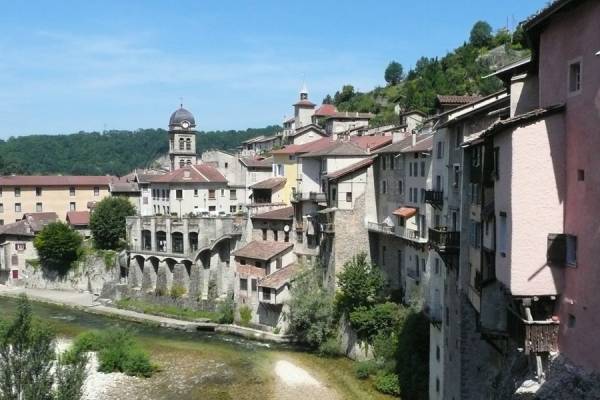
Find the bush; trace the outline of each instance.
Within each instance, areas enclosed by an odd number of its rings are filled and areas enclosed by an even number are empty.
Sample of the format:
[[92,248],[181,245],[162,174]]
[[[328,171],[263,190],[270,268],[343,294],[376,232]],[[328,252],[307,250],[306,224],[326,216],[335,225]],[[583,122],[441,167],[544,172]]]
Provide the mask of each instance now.
[[252,311],[249,307],[244,305],[239,310],[240,318],[240,322],[242,326],[248,326],[252,318]]
[[338,340],[334,337],[329,337],[323,342],[319,346],[318,351],[319,355],[323,356],[327,356],[331,357],[340,355],[340,345]]
[[384,279],[378,268],[367,261],[367,256],[364,252],[356,255],[349,261],[344,264],[344,269],[338,276],[338,281],[339,291],[336,296],[336,308],[338,315],[349,314],[356,309],[360,307],[368,307],[380,301],[379,295],[382,291],[384,287]]
[[359,339],[370,341],[379,333],[387,335],[391,334],[396,325],[399,318],[399,309],[397,304],[389,302],[374,305],[368,308],[364,306],[360,306],[349,314],[349,318],[351,326],[356,332]]
[[173,285],[170,291],[170,297],[174,299],[178,299],[182,297],[186,294],[187,291],[186,288],[181,285]]
[[320,344],[333,334],[334,320],[335,322],[334,314],[333,297],[328,290],[323,287],[319,276],[321,275],[314,265],[299,272],[295,278],[290,290],[289,310],[286,316],[289,322],[289,332],[297,336],[299,340],[314,348],[318,348]]
[[367,379],[376,372],[377,372],[378,368],[375,362],[371,360],[367,360],[369,361],[364,361],[356,363],[354,367],[355,374],[358,379]]
[[82,237],[65,223],[59,222],[55,222],[47,225],[36,235],[33,242],[38,254],[41,265],[51,270],[59,272],[61,274],[66,274],[72,267],[79,258],[81,254]]
[[94,241],[95,246],[101,249],[117,249],[122,241],[125,237],[126,217],[135,215],[135,208],[127,199],[120,197],[106,197],[97,204],[90,218],[90,228]]
[[218,305],[217,311],[219,315],[218,320],[219,324],[231,324],[234,322],[235,306],[233,298],[233,295],[228,295],[226,299]]
[[400,386],[398,376],[393,373],[387,372],[384,372],[377,374],[374,381],[374,385],[377,390],[383,393],[396,396],[400,396]]

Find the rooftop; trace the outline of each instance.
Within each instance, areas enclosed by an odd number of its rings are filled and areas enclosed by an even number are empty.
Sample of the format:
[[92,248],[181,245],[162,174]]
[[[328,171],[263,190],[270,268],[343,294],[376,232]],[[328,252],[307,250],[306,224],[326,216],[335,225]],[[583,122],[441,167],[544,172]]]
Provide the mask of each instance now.
[[294,244],[286,242],[264,241],[252,241],[245,246],[233,252],[234,257],[240,257],[268,261],[274,258],[278,255],[292,248]]
[[73,226],[88,226],[90,222],[90,212],[88,211],[69,211],[66,218],[68,223]]
[[338,112],[337,108],[332,104],[323,104],[318,108],[317,108],[313,116],[322,117],[333,115]]
[[325,176],[330,180],[336,180],[353,173],[368,167],[373,164],[373,159],[374,158],[370,157],[355,163],[354,163],[344,168],[331,173]]
[[271,169],[272,167],[273,162],[273,158],[271,157],[267,158],[245,157],[241,157],[239,161],[247,167]]
[[251,189],[273,189],[281,185],[285,184],[287,178],[283,177],[272,177],[256,183],[250,186]]
[[258,282],[258,286],[263,287],[278,289],[288,283],[292,281],[300,270],[300,265],[293,263],[270,274],[265,277]]
[[39,176],[31,175],[11,175],[9,176],[0,176],[0,186],[37,186],[41,187],[54,186],[108,186],[112,178],[111,176],[74,176],[52,175]]
[[291,220],[294,214],[294,210],[292,206],[286,207],[273,210],[252,216],[251,218],[254,219],[277,220]]
[[25,220],[21,220],[10,224],[0,226],[0,235],[6,235],[23,236],[34,237],[34,232],[31,227],[29,223]]
[[152,182],[161,183],[183,183],[187,182],[196,183],[227,183],[226,179],[216,168],[206,164],[193,165],[185,166],[163,175],[156,176],[151,179]]
[[42,230],[44,226],[50,223],[55,222],[59,219],[58,215],[54,212],[42,212],[38,213],[28,213],[24,214],[23,219],[27,221],[33,231],[37,232]]
[[327,119],[339,119],[337,120],[344,119],[354,120],[359,119],[365,119],[369,120],[373,118],[374,114],[370,113],[366,113],[352,112],[344,111],[346,112],[337,112],[328,116]]
[[439,95],[439,93],[436,97],[436,102],[442,105],[461,105],[470,103],[481,99],[481,96],[461,95]]

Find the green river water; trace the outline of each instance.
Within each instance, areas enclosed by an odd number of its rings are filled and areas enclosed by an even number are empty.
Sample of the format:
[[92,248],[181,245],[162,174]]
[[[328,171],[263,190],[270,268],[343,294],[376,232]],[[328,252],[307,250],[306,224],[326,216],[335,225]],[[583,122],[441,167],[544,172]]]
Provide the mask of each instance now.
[[[255,342],[234,337],[201,332],[189,333],[125,322],[57,306],[33,303],[34,314],[39,318],[50,323],[60,337],[71,338],[86,330],[98,330],[115,325],[128,327],[134,330],[141,344],[151,355],[153,362],[158,363],[161,370],[152,377],[145,379],[121,376],[117,383],[107,384],[102,381],[97,384],[101,395],[93,396],[94,400],[114,399],[183,400],[220,400],[235,399],[286,400],[349,399],[382,400],[391,398],[377,393],[368,381],[362,381],[355,378],[351,361],[344,358],[321,358],[292,347]],[[0,297],[0,319],[9,317],[14,313],[16,300]],[[306,383],[307,372],[311,382]]]

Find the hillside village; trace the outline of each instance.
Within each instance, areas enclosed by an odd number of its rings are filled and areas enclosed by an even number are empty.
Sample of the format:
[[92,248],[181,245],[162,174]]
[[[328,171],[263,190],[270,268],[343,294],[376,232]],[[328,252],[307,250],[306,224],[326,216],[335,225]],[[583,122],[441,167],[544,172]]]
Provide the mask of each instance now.
[[[0,285],[27,287],[26,264],[37,256],[32,239],[49,223],[62,220],[89,239],[90,219],[98,202],[107,197],[125,197],[137,211],[126,219],[126,246],[119,259],[120,278],[102,291],[110,299],[130,298],[163,303],[174,288],[181,289],[184,306],[202,309],[231,297],[236,307],[250,309],[250,327],[287,338],[290,325],[289,310],[296,279],[310,266],[327,292],[336,293],[344,267],[362,253],[383,275],[386,298],[417,308],[428,323],[427,399],[541,398],[593,398],[575,394],[553,397],[575,373],[585,376],[600,369],[600,349],[595,335],[600,328],[599,276],[593,267],[600,254],[597,242],[600,223],[597,163],[600,105],[600,3],[588,0],[558,0],[522,24],[532,54],[492,71],[482,79],[499,79],[503,87],[490,94],[437,94],[433,112],[397,107],[391,124],[372,123],[376,115],[368,112],[341,111],[333,104],[315,104],[306,83],[299,91],[291,113],[275,136],[262,135],[245,141],[235,150],[196,149],[196,130],[203,116],[181,106],[168,118],[168,155],[160,167],[138,169],[125,176],[0,176]],[[341,334],[340,351],[357,360],[373,357],[350,327]]]

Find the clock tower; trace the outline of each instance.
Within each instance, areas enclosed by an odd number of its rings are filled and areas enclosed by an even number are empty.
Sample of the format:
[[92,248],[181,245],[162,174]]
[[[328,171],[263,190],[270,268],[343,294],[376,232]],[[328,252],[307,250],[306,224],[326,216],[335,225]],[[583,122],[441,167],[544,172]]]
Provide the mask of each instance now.
[[171,171],[189,165],[195,165],[197,161],[196,148],[196,126],[194,116],[187,110],[181,107],[172,113],[169,122],[169,154]]

